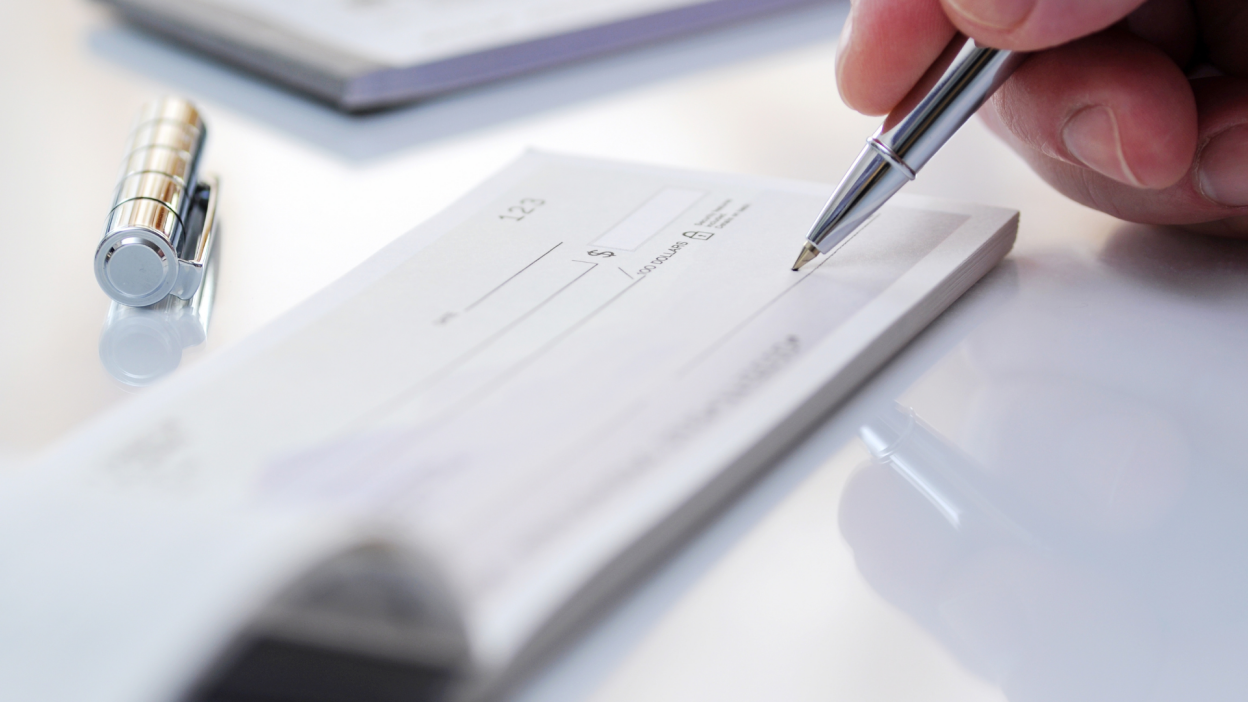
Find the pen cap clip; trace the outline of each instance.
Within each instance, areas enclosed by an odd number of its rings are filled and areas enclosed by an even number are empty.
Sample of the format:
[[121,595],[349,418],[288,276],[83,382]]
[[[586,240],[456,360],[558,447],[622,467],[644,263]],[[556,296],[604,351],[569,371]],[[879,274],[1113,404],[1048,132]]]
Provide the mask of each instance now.
[[184,299],[191,297],[201,284],[203,267],[212,248],[217,188],[215,180],[198,178],[198,162],[206,137],[206,129],[195,105],[180,97],[163,97],[145,106],[129,139],[106,228],[95,255],[94,268],[99,285],[114,301],[131,306],[148,306],[173,293]]

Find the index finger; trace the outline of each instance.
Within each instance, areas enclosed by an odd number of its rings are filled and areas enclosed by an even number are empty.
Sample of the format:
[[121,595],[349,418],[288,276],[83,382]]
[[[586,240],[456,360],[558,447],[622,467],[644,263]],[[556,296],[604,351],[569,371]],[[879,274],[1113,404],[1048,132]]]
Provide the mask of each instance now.
[[836,73],[842,99],[853,109],[869,114],[884,114],[900,102],[959,30],[987,46],[1028,51],[1054,46],[1099,31],[1118,21],[1142,4],[1145,0],[856,0],[853,4],[838,49]]
[[956,32],[938,0],[854,0],[841,37],[836,63],[837,85],[844,103],[865,114],[884,114],[900,102],[945,48]]
[[1053,47],[1102,30],[1119,21],[1143,4],[1145,0],[939,0],[951,21],[959,30],[987,46],[1022,51],[1033,51]]

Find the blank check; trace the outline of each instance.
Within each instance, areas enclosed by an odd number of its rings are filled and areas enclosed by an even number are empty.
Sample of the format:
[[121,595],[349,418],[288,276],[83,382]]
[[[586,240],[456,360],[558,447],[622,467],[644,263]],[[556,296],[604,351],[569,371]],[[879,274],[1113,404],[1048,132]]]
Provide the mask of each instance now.
[[52,463],[93,480],[156,489],[171,485],[205,500],[265,505],[298,503],[385,520],[416,545],[444,578],[462,609],[474,660],[487,672],[507,669],[571,601],[593,603],[774,459],[1005,255],[1013,243],[1017,212],[900,196],[836,250],[799,272],[791,272],[792,254],[829,193],[826,186],[763,178],[696,173],[531,152],[285,318],[225,356],[171,380],[66,446]]

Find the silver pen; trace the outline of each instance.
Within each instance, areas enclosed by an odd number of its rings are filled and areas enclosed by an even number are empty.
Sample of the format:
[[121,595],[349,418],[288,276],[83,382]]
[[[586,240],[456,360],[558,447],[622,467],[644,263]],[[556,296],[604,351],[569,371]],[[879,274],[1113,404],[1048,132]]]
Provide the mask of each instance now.
[[148,103],[142,110],[127,147],[104,234],[96,249],[93,268],[100,287],[116,302],[137,308],[155,304],[171,293],[184,300],[193,298],[201,286],[216,236],[217,179],[199,174],[198,164],[206,137],[206,127],[197,108],[185,98],[167,96]]
[[807,241],[793,266],[795,272],[821,253],[829,252],[861,225],[911,179],[1011,74],[1026,54],[1004,50],[980,47],[971,39],[958,35],[910,93],[886,118],[837,187],[808,234]]

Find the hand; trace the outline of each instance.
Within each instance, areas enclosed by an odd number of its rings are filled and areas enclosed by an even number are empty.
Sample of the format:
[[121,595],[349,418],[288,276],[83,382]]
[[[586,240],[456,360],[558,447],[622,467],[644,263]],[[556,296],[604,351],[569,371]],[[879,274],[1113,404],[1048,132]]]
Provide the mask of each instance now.
[[1248,236],[1248,0],[855,0],[838,50],[837,81],[843,100],[856,111],[883,115],[897,105],[959,30],[987,46],[1034,52],[981,112],[991,128],[1009,143],[1050,185],[1079,202],[1130,221],[1180,225],[1203,232]]

